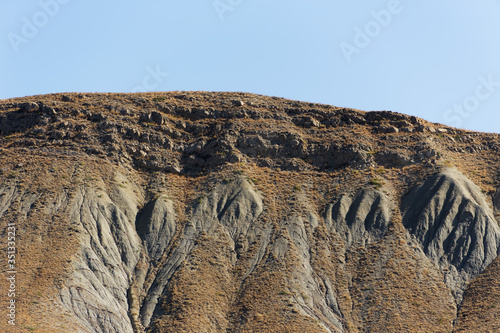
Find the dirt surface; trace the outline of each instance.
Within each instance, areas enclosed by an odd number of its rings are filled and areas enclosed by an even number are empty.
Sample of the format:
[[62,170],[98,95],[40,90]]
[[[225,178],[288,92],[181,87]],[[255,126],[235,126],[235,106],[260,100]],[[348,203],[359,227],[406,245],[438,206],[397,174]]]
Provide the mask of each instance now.
[[[500,195],[500,135],[460,130],[391,111],[363,111],[242,93],[171,92],[135,94],[53,94],[0,101],[0,255],[4,263],[0,272],[1,331],[10,332],[451,332],[494,332],[500,329],[500,292],[495,290],[500,270],[498,263]],[[15,226],[15,297],[9,296],[11,270],[8,265],[10,227]],[[9,301],[15,300],[15,326],[8,323]]]

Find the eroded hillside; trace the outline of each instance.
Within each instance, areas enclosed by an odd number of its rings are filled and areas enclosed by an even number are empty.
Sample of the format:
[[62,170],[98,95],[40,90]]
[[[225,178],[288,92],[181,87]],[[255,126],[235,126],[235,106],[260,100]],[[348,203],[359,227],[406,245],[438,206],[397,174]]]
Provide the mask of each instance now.
[[[16,327],[0,320],[0,330],[8,332],[455,332],[492,332],[500,330],[500,305],[498,252],[500,247],[500,144],[499,135],[462,131],[390,111],[368,112],[241,93],[197,93],[175,92],[142,94],[56,94],[0,101],[0,219],[2,227],[1,256],[7,260],[7,224],[16,225]],[[2,268],[0,303],[8,305],[8,269]]]

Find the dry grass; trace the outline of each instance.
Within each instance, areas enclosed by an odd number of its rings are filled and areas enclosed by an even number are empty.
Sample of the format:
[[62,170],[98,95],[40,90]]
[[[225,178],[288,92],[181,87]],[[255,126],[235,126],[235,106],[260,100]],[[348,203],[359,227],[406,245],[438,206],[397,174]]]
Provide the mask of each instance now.
[[[163,194],[174,203],[179,231],[160,262],[164,262],[170,250],[178,244],[180,233],[198,200],[211,191],[219,183],[228,183],[243,176],[261,193],[265,208],[257,223],[262,229],[270,228],[273,239],[281,237],[290,241],[283,223],[293,215],[303,216],[311,212],[319,216],[320,226],[314,230],[308,229],[311,263],[315,272],[331,279],[346,332],[451,332],[458,312],[451,295],[442,282],[443,278],[425,256],[418,254],[406,240],[400,214],[396,207],[388,235],[380,242],[348,252],[340,236],[327,230],[322,217],[326,206],[345,194],[352,194],[365,187],[373,187],[388,194],[398,207],[400,198],[412,187],[443,167],[457,167],[489,196],[500,186],[499,168],[500,162],[498,136],[450,129],[448,134],[426,132],[378,134],[370,126],[356,123],[305,128],[290,122],[294,116],[304,114],[325,120],[346,114],[363,115],[360,111],[238,93],[172,93],[122,94],[67,94],[72,101],[63,102],[61,95],[34,96],[16,100],[0,101],[0,117],[19,108],[8,103],[37,102],[57,107],[60,119],[46,126],[52,132],[63,126],[70,134],[69,139],[48,139],[45,134],[27,135],[29,129],[0,136],[0,187],[15,187],[18,192],[37,196],[32,207],[20,207],[20,202],[14,202],[0,217],[1,223],[16,221],[18,228],[19,332],[67,332],[77,330],[77,325],[66,310],[55,308],[54,299],[71,269],[70,261],[78,252],[78,238],[70,224],[67,207],[53,208],[62,192],[70,198],[78,187],[90,186],[109,192],[117,169],[137,185],[145,202]],[[153,328],[195,332],[212,331],[259,332],[324,332],[318,321],[301,313],[292,298],[308,296],[290,282],[293,274],[302,268],[296,248],[290,245],[285,259],[280,260],[266,247],[263,259],[251,274],[247,275],[250,264],[264,244],[263,238],[250,245],[236,262],[232,261],[232,242],[221,229],[212,236],[204,235],[198,240],[195,249],[174,275],[163,300],[164,314],[153,324]],[[314,145],[355,144],[366,147],[366,155],[373,159],[379,151],[392,150],[414,154],[419,144],[426,142],[439,155],[404,166],[380,166],[373,162],[371,167],[357,168],[347,166],[326,169],[307,158],[300,159],[301,171],[281,169],[281,157],[247,156],[236,150],[220,152],[220,158],[235,152],[240,158],[239,162],[221,164],[191,173],[150,169],[137,163],[154,155],[167,161],[178,159],[183,154],[155,143],[128,138],[120,130],[107,132],[101,122],[91,120],[83,111],[104,115],[107,120],[150,135],[161,135],[176,144],[186,145],[202,140],[209,141],[231,131],[242,135],[292,135],[306,148]],[[497,260],[469,286],[455,326],[457,332],[499,330],[500,293],[496,287],[500,268]],[[221,119],[209,118],[197,119],[179,114],[177,106],[232,111],[247,110],[247,116]],[[156,110],[164,114],[165,124],[137,123],[143,110]],[[131,148],[144,145],[149,157],[126,157]],[[0,304],[6,303],[5,269],[2,273]],[[119,137],[113,143],[100,143],[100,136],[110,133]],[[5,238],[1,239],[0,257],[5,258]],[[267,158],[276,163],[265,168],[261,162]],[[5,320],[0,322],[0,330],[7,331]],[[235,106],[234,101],[242,101],[245,106]],[[156,275],[152,269],[147,284]],[[84,132],[88,136],[76,136],[77,131]],[[476,147],[474,152],[467,151],[468,147]],[[424,127],[431,124],[418,120]]]

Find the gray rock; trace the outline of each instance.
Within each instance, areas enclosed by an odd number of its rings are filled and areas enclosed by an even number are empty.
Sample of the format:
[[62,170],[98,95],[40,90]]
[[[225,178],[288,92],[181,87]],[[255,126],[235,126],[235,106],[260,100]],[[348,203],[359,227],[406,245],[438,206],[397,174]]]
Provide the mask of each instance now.
[[393,151],[381,151],[376,154],[375,159],[376,163],[388,167],[399,167],[406,166],[412,163],[412,159],[406,154],[401,152]]
[[[130,204],[136,201],[135,195],[129,186],[116,188],[114,197],[118,199],[116,203],[104,193],[98,193],[91,189],[81,189],[74,198],[71,216],[71,220],[75,227],[81,230],[81,258],[73,262],[74,271],[61,292],[61,301],[91,332],[134,332],[128,314],[128,305],[127,294],[133,271],[138,261],[141,248],[141,243],[130,217],[134,217],[137,212],[137,205]],[[119,206],[127,207],[124,212]]]
[[[157,307],[160,298],[164,293],[171,278],[192,250],[196,240],[202,232],[213,235],[218,226],[223,226],[225,231],[233,241],[233,250],[237,247],[237,243],[243,234],[250,243],[254,241],[259,231],[253,224],[262,212],[263,208],[262,200],[247,181],[241,178],[231,183],[220,184],[207,196],[201,199],[190,219],[184,227],[179,244],[171,253],[167,260],[159,270],[144,300],[140,311],[142,324],[146,327],[150,324],[154,314],[161,312]],[[236,262],[236,252],[232,261]]]
[[158,260],[171,241],[176,231],[176,222],[175,224],[176,215],[172,201],[165,195],[160,195],[158,198],[152,201],[145,206],[140,214],[136,224],[137,231],[143,242],[151,259]]
[[365,113],[365,119],[366,119],[368,123],[374,124],[381,121],[387,121],[385,120],[394,121],[411,121],[409,122],[414,123],[418,120],[413,116],[409,117],[406,115],[398,113],[391,111],[387,111],[383,110],[385,111],[370,111]]
[[44,105],[41,108],[43,112],[44,113],[49,116],[55,117],[58,113],[58,111],[53,107],[48,106]]
[[410,127],[402,127],[404,128],[400,128],[401,132],[411,133],[414,132],[414,128]]
[[162,114],[159,112],[155,111],[151,113],[150,118],[153,122],[159,125],[162,125],[164,123],[164,119]]
[[21,107],[22,110],[26,112],[30,112],[37,111],[39,110],[39,106],[38,104],[34,102],[29,102],[31,103],[23,103]]
[[364,189],[353,196],[344,195],[336,202],[327,206],[325,217],[325,222],[329,230],[338,233],[344,240],[347,247],[356,246],[363,246],[381,239],[386,233],[391,216],[391,209],[392,205],[387,196],[380,192],[373,189]]
[[139,118],[139,122],[150,122],[151,120],[151,113],[142,113]]
[[234,243],[235,248],[243,235],[248,236],[248,242],[253,242],[257,232],[252,228],[253,224],[263,211],[263,204],[260,196],[247,181],[242,178],[238,178],[237,180],[226,184],[220,184],[206,197],[202,199],[193,213],[192,222],[198,233],[205,231],[209,233],[213,232],[218,225],[222,225]]
[[375,126],[374,129],[375,132],[378,133],[398,133],[399,131],[400,130],[396,127],[392,126]]
[[357,124],[365,124],[366,122],[365,118],[363,116],[354,114],[347,113],[342,115],[341,120],[343,123],[350,124],[356,123]]
[[445,281],[460,303],[466,283],[483,271],[493,260],[497,255],[500,244],[500,230],[481,190],[464,176],[454,169],[447,169],[428,179],[421,185],[413,189],[404,199],[402,204],[403,218],[403,223],[410,233],[420,244],[425,254],[440,267],[445,275]]
[[312,234],[308,234],[305,224],[306,223],[313,228],[318,225],[318,218],[313,214],[308,214],[305,218],[295,215],[288,219],[284,224],[287,231],[294,246],[290,247],[289,242],[283,239],[280,244],[283,249],[276,251],[279,258],[283,257],[288,249],[292,249],[300,262],[290,279],[289,284],[296,286],[292,293],[294,300],[300,308],[299,310],[303,315],[317,319],[326,328],[328,332],[343,332],[342,320],[343,316],[339,309],[334,290],[331,285],[329,278],[323,275],[319,276],[311,266],[310,246]]
[[91,117],[90,118],[91,121],[96,122],[100,122],[107,119],[107,116],[101,113],[93,113]]
[[261,137],[260,135],[255,135],[253,136],[243,137],[239,140],[238,144],[238,148],[241,152],[246,154],[250,156],[267,156],[273,152],[277,151],[277,147],[272,145],[270,141]]
[[339,118],[333,117],[323,121],[323,124],[327,126],[337,127],[341,125],[341,120]]
[[331,168],[339,168],[348,166],[357,169],[362,169],[367,167],[372,164],[373,158],[364,147],[352,146],[332,146],[327,150],[326,154],[319,154],[319,155],[326,165]]
[[134,270],[139,258],[141,250],[141,242],[135,231],[134,223],[140,198],[135,193],[139,190],[121,174],[117,174],[115,180],[117,185],[110,189],[109,194],[89,188],[80,188],[74,197],[62,196],[51,209],[67,205],[71,207],[70,220],[74,229],[79,230],[81,247],[79,256],[72,261],[73,271],[60,292],[60,301],[65,308],[75,315],[81,325],[86,328],[88,332],[134,332],[129,317],[129,306],[127,296]]
[[318,120],[311,116],[303,116],[301,117],[297,117],[293,118],[293,122],[298,126],[308,128],[315,127],[319,127],[321,124]]
[[128,116],[132,114],[131,110],[127,108],[124,108],[124,107],[119,110],[119,111],[121,115]]

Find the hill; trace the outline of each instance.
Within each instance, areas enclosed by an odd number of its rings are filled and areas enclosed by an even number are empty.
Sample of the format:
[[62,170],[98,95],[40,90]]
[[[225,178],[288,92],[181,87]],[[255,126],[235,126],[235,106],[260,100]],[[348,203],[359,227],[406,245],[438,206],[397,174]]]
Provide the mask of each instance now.
[[243,93],[173,92],[134,94],[53,94],[0,101],[0,220],[2,225],[0,299],[4,313],[0,330],[7,332],[495,332],[500,330],[500,227],[500,136],[451,128],[399,113],[387,111],[364,111]]

